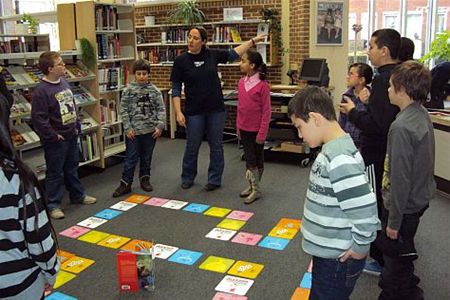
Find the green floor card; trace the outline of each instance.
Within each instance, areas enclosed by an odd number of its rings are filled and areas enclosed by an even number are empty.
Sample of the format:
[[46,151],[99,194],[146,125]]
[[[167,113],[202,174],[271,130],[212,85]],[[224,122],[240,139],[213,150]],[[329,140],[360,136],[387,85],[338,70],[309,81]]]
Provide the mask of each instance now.
[[237,261],[233,266],[228,272],[228,274],[234,275],[247,278],[254,279],[258,276],[264,267],[264,265],[245,261]]
[[86,242],[95,244],[102,240],[106,238],[111,235],[108,233],[102,232],[94,230],[93,230],[89,232],[88,232],[80,237],[79,236],[78,240]]
[[238,230],[242,228],[246,223],[246,222],[238,220],[228,219],[223,219],[216,227],[233,230]]
[[231,209],[222,208],[218,207],[212,207],[208,209],[204,214],[205,215],[217,217],[224,217],[229,213],[231,212]]
[[222,257],[210,256],[198,267],[201,269],[220,273],[224,273],[232,266],[235,261],[231,259],[224,258]]

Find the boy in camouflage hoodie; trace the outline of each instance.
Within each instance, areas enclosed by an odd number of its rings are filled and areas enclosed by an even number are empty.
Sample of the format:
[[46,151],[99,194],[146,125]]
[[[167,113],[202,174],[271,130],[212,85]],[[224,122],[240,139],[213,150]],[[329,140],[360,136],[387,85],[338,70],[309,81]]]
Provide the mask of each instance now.
[[123,92],[120,105],[120,112],[126,137],[126,153],[123,172],[119,187],[113,192],[113,197],[118,197],[130,193],[134,175],[134,171],[139,159],[140,165],[139,175],[141,188],[147,192],[151,192],[153,188],[150,182],[150,169],[153,151],[157,139],[162,133],[165,123],[165,119],[166,113],[161,92],[156,86],[148,82],[150,71],[150,65],[148,61],[139,58],[133,65],[133,70],[135,77],[135,82],[129,84]]

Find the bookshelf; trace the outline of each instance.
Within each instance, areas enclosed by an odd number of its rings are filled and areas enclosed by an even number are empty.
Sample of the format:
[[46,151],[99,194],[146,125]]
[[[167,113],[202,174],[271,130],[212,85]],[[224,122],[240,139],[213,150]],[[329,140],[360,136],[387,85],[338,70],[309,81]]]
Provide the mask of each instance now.
[[[97,101],[92,106],[93,114],[98,123],[96,144],[99,148],[99,158],[97,162],[100,167],[104,168],[106,158],[124,151],[125,149],[123,126],[118,111],[121,93],[129,81],[131,65],[136,60],[136,49],[134,17],[134,6],[126,4],[115,4],[95,1],[86,1],[73,4],[58,4],[58,9],[65,18],[74,19],[74,24],[60,22],[60,36],[67,32],[69,36],[75,32],[77,39],[86,38],[95,48],[96,64],[89,70],[97,76],[92,81],[81,83],[84,87]],[[74,49],[75,42],[61,41],[61,49]]]

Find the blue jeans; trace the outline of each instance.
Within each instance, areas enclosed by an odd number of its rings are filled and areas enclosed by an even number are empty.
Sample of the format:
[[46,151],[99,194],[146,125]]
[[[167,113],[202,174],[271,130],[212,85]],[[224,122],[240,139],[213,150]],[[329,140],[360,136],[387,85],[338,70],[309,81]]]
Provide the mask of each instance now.
[[208,171],[208,183],[217,185],[221,185],[223,171],[224,169],[224,155],[222,142],[225,117],[225,112],[208,113],[190,116],[186,116],[186,146],[183,159],[182,173],[181,178],[182,182],[190,184],[194,182],[197,172],[198,152],[206,131],[208,143],[210,148],[210,161]]
[[65,140],[54,142],[42,142],[45,155],[46,167],[45,187],[48,200],[48,205],[49,211],[59,208],[62,202],[64,194],[64,184],[69,194],[70,203],[80,203],[84,200],[85,194],[85,190],[78,176],[79,151],[78,142],[78,136],[73,137]]
[[337,259],[327,259],[314,256],[313,257],[312,284],[310,296],[309,300],[347,300],[352,292],[365,264],[365,259],[357,260],[349,258],[343,264]]
[[126,153],[124,163],[124,168],[122,176],[122,180],[129,184],[133,183],[135,168],[139,159],[140,161],[139,177],[150,176],[150,169],[152,158],[153,151],[155,146],[156,140],[152,137],[152,133],[147,133],[149,134],[138,135],[137,134],[133,140],[126,138]]

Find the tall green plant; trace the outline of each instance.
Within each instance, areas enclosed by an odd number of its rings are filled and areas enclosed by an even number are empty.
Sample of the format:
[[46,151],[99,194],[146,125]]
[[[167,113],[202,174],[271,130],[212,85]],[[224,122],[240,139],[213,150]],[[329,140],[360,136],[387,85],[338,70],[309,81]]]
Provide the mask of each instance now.
[[279,11],[273,8],[262,8],[260,12],[263,20],[269,23],[269,27],[272,35],[271,36],[272,39],[275,47],[279,49],[281,54],[283,55],[289,52],[289,50],[283,47],[281,32],[282,31],[281,22],[279,14]]
[[431,43],[429,52],[424,55],[420,60],[424,63],[428,64],[432,59],[434,59],[439,62],[442,61],[450,61],[450,31],[447,30],[440,33],[437,33],[435,38]]
[[206,19],[205,14],[199,8],[199,6],[196,0],[185,0],[178,3],[175,8],[171,11],[169,11],[169,17],[168,19],[169,23],[177,23],[179,22],[190,25],[197,24],[202,24]]
[[95,66],[96,62],[96,57],[95,50],[93,46],[89,40],[85,38],[81,38],[80,40],[82,56],[82,61],[89,69],[93,70]]
[[35,34],[38,32],[39,22],[40,21],[29,14],[28,13],[24,13],[22,19],[22,21],[23,23],[28,25],[29,31],[30,33]]

